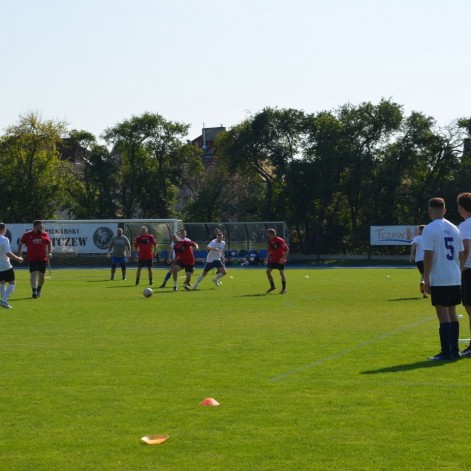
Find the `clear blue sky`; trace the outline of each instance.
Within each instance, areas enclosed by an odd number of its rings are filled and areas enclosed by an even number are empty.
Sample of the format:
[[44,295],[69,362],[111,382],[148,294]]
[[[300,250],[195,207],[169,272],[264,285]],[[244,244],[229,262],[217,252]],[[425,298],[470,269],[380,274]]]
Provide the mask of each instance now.
[[420,111],[435,118],[442,126],[462,116],[471,117],[471,0],[235,0],[229,2],[210,0],[1,0],[0,35],[2,71],[0,78],[0,129],[16,123],[20,115],[38,110],[45,119],[65,120],[71,129],[89,130],[98,136],[109,126],[146,111],[158,113],[169,119],[191,124],[190,138],[198,136],[202,126],[232,126],[267,106],[283,108],[291,107],[310,112],[334,109],[348,102],[356,105],[365,101],[378,102],[383,96],[404,105],[405,112]]

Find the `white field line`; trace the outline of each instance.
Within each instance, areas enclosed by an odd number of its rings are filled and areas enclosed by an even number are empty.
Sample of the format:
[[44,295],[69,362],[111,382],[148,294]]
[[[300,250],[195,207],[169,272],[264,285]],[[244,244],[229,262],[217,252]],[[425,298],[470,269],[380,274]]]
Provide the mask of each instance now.
[[436,319],[436,316],[428,316],[420,321],[400,327],[396,329],[365,341],[359,344],[343,350],[337,353],[325,357],[286,372],[280,374],[270,379],[271,382],[277,382],[299,373],[313,368],[322,365],[327,362],[343,357],[353,351],[359,350],[366,347],[398,334],[404,331],[421,325],[432,320]]

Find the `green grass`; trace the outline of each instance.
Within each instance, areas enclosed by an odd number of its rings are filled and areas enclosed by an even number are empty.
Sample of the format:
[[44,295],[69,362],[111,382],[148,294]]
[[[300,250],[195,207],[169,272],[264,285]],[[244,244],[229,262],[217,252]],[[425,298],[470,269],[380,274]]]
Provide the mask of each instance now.
[[[2,470],[384,470],[453,470],[467,467],[469,459],[466,425],[469,421],[469,359],[447,364],[427,362],[427,357],[439,351],[438,324],[429,301],[419,297],[416,269],[353,269],[287,270],[288,294],[264,294],[268,286],[263,269],[231,269],[219,289],[206,277],[197,293],[156,289],[153,298],[143,298],[145,275],[139,287],[133,286],[133,271],[126,281],[106,281],[108,270],[100,277],[61,277],[58,271],[46,282],[41,299],[32,300],[26,271],[17,271],[18,287],[10,299],[13,310],[0,310],[0,453]],[[170,435],[166,443],[154,447],[139,444],[140,436],[160,433]],[[222,405],[218,407],[201,407],[197,404],[206,397],[215,397]],[[469,338],[468,321],[464,315],[461,337]],[[159,270],[154,277],[159,285],[164,273]]]

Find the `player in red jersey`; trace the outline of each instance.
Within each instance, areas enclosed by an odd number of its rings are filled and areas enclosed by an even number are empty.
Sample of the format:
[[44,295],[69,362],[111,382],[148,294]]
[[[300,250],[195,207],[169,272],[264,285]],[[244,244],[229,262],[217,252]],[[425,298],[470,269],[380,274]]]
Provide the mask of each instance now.
[[30,277],[30,281],[32,289],[32,297],[36,298],[40,297],[43,284],[44,284],[45,274],[47,263],[52,256],[51,242],[48,234],[43,229],[43,223],[39,220],[35,220],[33,223],[33,230],[27,232],[22,236],[18,245],[18,256],[21,257],[23,245],[27,247],[27,256],[29,265]]
[[283,238],[277,236],[275,229],[271,228],[267,230],[268,244],[268,252],[264,263],[268,266],[266,271],[268,279],[270,283],[270,287],[267,292],[268,294],[276,289],[272,274],[272,269],[278,269],[280,273],[282,284],[282,288],[279,294],[285,294],[286,290],[286,280],[284,271],[287,258],[287,254],[290,249]]
[[199,249],[199,245],[187,238],[182,240],[177,237],[177,235],[173,235],[172,239],[174,243],[173,249],[176,257],[176,261],[172,269],[174,284],[174,291],[178,290],[177,274],[181,269],[185,270],[186,277],[183,285],[185,290],[189,290],[190,281],[194,268],[195,260],[193,252],[193,248]]
[[152,280],[152,261],[157,249],[157,243],[153,235],[148,233],[148,230],[146,226],[142,226],[140,230],[140,234],[135,241],[134,246],[138,253],[138,263],[137,267],[136,280],[135,284],[138,285],[140,280],[140,274],[143,267],[147,267],[148,271],[149,280],[149,284],[152,285],[153,281]]

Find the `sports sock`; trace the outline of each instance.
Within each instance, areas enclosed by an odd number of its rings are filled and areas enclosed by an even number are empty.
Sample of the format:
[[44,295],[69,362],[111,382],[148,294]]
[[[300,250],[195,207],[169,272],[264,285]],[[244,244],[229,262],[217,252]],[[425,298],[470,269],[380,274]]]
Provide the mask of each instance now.
[[270,281],[271,288],[275,288],[275,286],[274,281]]
[[7,302],[8,300],[8,298],[14,290],[16,285],[12,284],[9,284],[9,285],[2,297],[2,301]]
[[451,325],[450,341],[451,345],[451,351],[454,357],[459,357],[459,347],[458,343],[459,339],[459,323],[458,321],[454,321],[450,323]]
[[4,284],[0,284],[0,297],[3,297],[3,295],[5,292],[5,286]]
[[286,289],[286,281],[282,281],[282,288],[285,289]]
[[450,356],[451,354],[451,324],[450,322],[446,322],[440,324],[439,332],[441,348],[441,352],[445,355]]
[[218,272],[216,276],[215,277],[216,281],[217,280],[223,276],[223,274],[219,272]]

